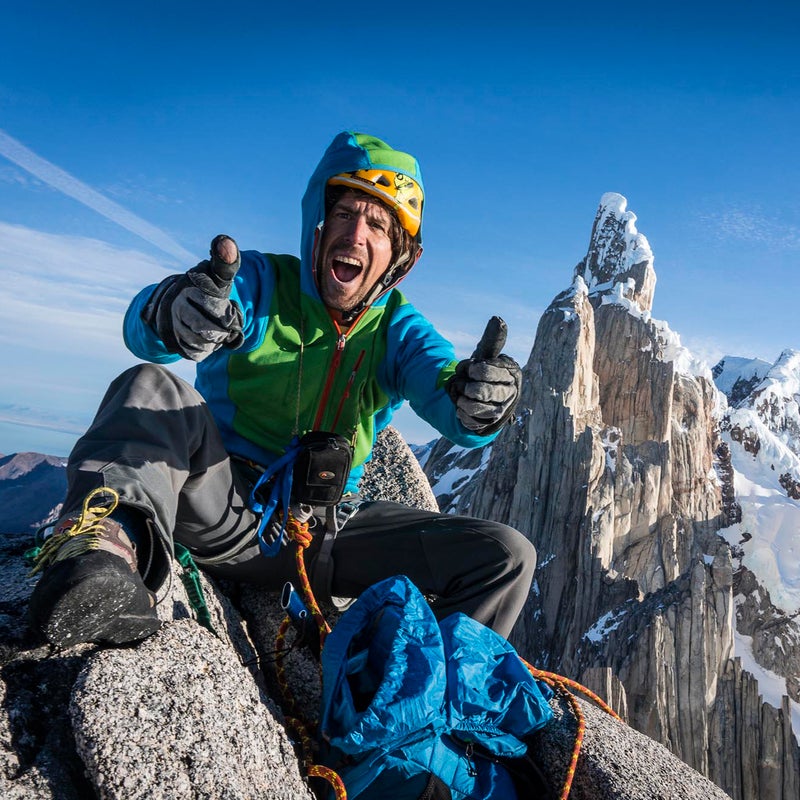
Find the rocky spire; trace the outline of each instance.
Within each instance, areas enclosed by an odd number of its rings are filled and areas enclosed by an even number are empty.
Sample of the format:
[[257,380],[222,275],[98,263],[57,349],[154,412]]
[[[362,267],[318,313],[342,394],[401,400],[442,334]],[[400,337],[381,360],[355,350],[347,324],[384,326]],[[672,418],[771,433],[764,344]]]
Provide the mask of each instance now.
[[641,311],[649,312],[652,308],[656,277],[653,267],[653,253],[645,236],[636,230],[636,214],[626,210],[628,200],[620,194],[609,192],[602,196],[593,227],[587,256],[575,267],[575,274],[583,279],[593,297],[599,297],[616,291],[635,303]]
[[[555,298],[540,319],[532,352],[523,372],[523,386],[517,418],[494,442],[478,473],[448,497],[448,508],[508,523],[527,534],[538,550],[538,564],[531,598],[511,639],[530,660],[615,696],[606,695],[636,728],[668,746],[675,754],[722,786],[736,800],[794,797],[800,789],[797,742],[792,735],[788,701],[773,707],[758,700],[758,684],[734,656],[734,574],[730,547],[718,532],[731,522],[732,467],[728,457],[726,478],[716,471],[721,445],[718,421],[724,403],[713,384],[710,369],[693,358],[667,324],[650,318],[656,278],[652,252],[621,195],[607,193],[601,200],[586,258],[576,268],[572,286]],[[764,392],[756,399],[774,419],[785,419],[784,404],[768,401]],[[439,468],[447,452],[426,463],[426,472],[453,487]],[[769,764],[758,761],[768,751]],[[782,784],[783,795],[771,791]]]

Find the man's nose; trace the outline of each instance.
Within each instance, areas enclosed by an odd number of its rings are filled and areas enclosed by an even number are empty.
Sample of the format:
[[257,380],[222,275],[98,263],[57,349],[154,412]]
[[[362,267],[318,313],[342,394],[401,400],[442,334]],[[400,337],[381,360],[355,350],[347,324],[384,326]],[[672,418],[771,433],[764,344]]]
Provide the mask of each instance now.
[[354,214],[348,221],[348,226],[345,232],[345,236],[350,243],[357,244],[365,244],[368,231],[368,224],[365,216]]

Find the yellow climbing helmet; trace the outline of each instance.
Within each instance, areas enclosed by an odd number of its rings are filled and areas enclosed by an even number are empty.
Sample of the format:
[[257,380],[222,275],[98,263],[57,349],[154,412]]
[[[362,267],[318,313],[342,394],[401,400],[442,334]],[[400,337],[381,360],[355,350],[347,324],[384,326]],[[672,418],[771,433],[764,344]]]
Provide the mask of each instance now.
[[423,192],[421,186],[412,178],[405,173],[384,169],[364,169],[356,171],[338,174],[328,180],[328,186],[343,186],[359,190],[374,196],[396,211],[401,225],[412,237],[416,237],[420,229],[423,201]]

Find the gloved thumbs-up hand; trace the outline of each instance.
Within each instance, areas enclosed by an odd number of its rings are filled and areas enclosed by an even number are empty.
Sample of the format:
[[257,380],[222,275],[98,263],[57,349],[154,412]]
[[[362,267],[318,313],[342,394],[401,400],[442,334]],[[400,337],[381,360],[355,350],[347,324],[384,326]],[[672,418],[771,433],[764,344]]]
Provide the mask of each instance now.
[[240,307],[229,299],[234,278],[241,264],[239,249],[232,237],[222,234],[212,240],[208,258],[183,274],[170,276],[157,286],[142,314],[142,319],[155,330],[167,349],[193,361],[200,361],[221,347],[236,348],[243,343],[243,317]]
[[[218,292],[224,292],[224,297],[228,296],[234,278],[241,264],[241,259],[236,242],[229,236],[225,234],[219,234],[212,240],[209,253],[211,261],[204,261],[188,272],[199,276],[207,274],[214,286],[205,288],[213,295],[214,289]],[[203,286],[200,280],[197,284]]]
[[491,318],[471,358],[459,362],[455,373],[447,384],[448,393],[455,404],[457,417],[465,427],[480,435],[490,435],[499,430],[513,414],[519,395],[521,380],[521,369],[515,360],[501,352],[506,340],[507,326],[501,318],[495,316]]

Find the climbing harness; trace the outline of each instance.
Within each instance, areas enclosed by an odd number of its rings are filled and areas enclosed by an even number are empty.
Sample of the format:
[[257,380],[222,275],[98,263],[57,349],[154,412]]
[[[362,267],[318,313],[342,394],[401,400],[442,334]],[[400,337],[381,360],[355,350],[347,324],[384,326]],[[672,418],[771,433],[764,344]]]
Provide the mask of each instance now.
[[[313,431],[301,437],[294,436],[285,453],[263,471],[251,490],[249,504],[252,511],[261,516],[257,534],[259,545],[263,555],[269,558],[276,556],[283,543],[291,504],[306,506],[320,505],[334,507],[341,498],[349,474],[352,461],[352,448],[345,438],[335,433],[320,431]],[[280,512],[280,531],[269,542],[265,535],[266,528],[271,524],[276,511]],[[270,489],[266,503],[262,499],[262,492]]]

